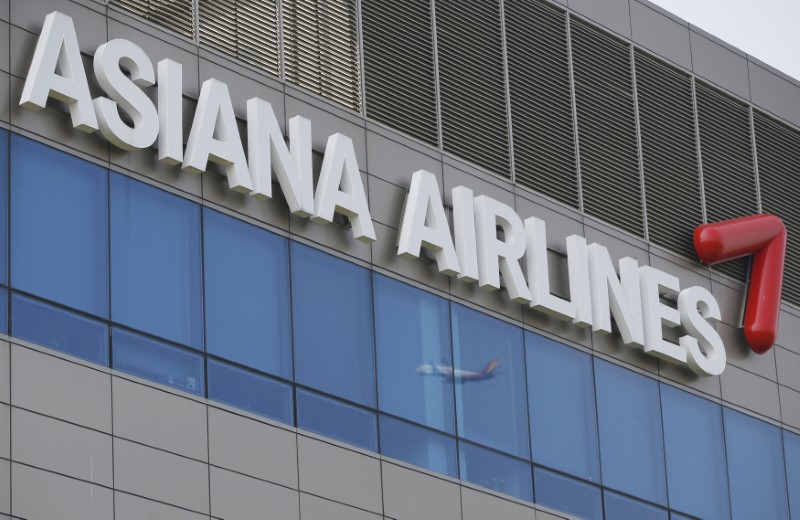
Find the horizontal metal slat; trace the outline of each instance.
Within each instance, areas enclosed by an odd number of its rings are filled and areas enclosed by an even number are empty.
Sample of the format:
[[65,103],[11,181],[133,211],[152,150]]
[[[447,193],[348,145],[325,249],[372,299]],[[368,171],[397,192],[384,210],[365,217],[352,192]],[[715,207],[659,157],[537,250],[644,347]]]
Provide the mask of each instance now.
[[110,0],[111,4],[116,5],[156,24],[189,38],[194,38],[194,0]]

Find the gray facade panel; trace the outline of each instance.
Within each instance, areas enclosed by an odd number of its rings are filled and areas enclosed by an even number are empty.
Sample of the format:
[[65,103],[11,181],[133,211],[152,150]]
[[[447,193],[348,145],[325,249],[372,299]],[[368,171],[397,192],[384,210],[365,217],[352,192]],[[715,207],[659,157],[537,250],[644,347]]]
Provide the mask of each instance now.
[[682,24],[654,9],[635,0],[630,0],[632,35],[633,41],[654,52],[687,69],[691,70],[692,66],[691,48],[689,42],[689,30],[687,24]]
[[11,390],[11,402],[15,406],[111,434],[111,375],[74,363],[70,363],[56,357],[15,345],[11,350],[11,367],[13,375]]
[[112,491],[107,488],[15,463],[12,463],[11,471],[12,481],[12,515],[25,519],[93,520],[107,520],[114,516]]
[[721,377],[722,399],[726,402],[778,421],[780,420],[780,409],[778,389],[778,384],[747,371],[741,369],[735,366],[728,366]]
[[240,193],[229,189],[227,179],[223,176],[213,172],[206,172],[201,175],[203,197],[207,202],[221,206],[244,216],[283,230],[289,231],[289,212],[279,190],[273,191],[273,198],[267,200]]
[[775,73],[751,61],[749,61],[749,74],[751,93],[751,99],[754,104],[797,126],[800,126],[800,87]]
[[515,197],[516,211],[523,220],[530,217],[535,217],[545,222],[547,231],[547,248],[566,255],[566,238],[572,235],[584,236],[584,227],[582,222],[574,213],[566,215],[547,206],[545,201],[537,200],[531,200],[537,197],[526,192],[523,196],[518,193]]
[[4,404],[0,404],[0,459],[11,459],[11,407]]
[[777,344],[786,348],[800,355],[800,317],[792,313],[782,311],[780,315],[779,322],[778,336],[776,342]]
[[5,122],[10,122],[10,74],[6,72],[0,72],[0,121]]
[[115,436],[133,441],[198,460],[208,461],[208,452],[206,406],[198,402],[176,395],[168,394],[122,378],[113,377],[113,430]]
[[721,317],[721,322],[739,328],[742,323],[745,299],[745,294],[742,287],[735,288],[723,283],[716,281],[712,277],[711,284],[711,290],[712,294],[720,305]]
[[379,520],[384,517],[379,515],[342,504],[304,493],[300,493],[300,510],[302,520]]
[[595,353],[603,354],[624,363],[653,374],[658,373],[658,360],[654,357],[646,354],[640,349],[624,345],[620,337],[615,334],[592,334],[592,345]]
[[783,423],[795,428],[800,429],[800,392],[788,388],[780,385],[779,390],[781,413],[781,419]]
[[485,493],[478,492],[469,488],[462,488],[461,499],[463,520],[485,520],[491,518],[501,518],[504,520],[534,520],[536,513],[534,509],[512,501]]
[[[0,52],[0,71],[10,72],[10,48],[7,48],[4,52]],[[7,45],[10,40],[10,25],[6,22],[0,22],[0,41]]]
[[753,373],[770,380],[777,382],[777,376],[775,360],[775,353],[774,349],[760,355],[753,352],[750,348],[746,340],[742,329],[730,326],[723,323],[718,323],[715,328],[722,338],[726,348],[728,363]]
[[37,35],[40,33],[46,16],[53,11],[57,10],[73,19],[80,49],[82,53],[93,54],[98,47],[109,40],[107,30],[107,17],[98,10],[88,8],[75,2],[65,2],[57,0],[20,1],[15,0],[11,2],[10,18],[11,24]]
[[296,489],[298,485],[297,464],[297,441],[294,433],[284,428],[273,426],[222,410],[209,408],[208,416],[209,448],[210,464],[226,469]]
[[176,455],[121,439],[114,438],[114,479],[115,489],[146,497],[194,511],[209,514],[209,479],[207,465]]
[[589,18],[598,23],[627,38],[631,38],[631,21],[629,4],[628,0],[607,0],[603,2],[598,2],[594,0],[568,0],[568,6],[573,10]]
[[384,129],[368,129],[366,132],[367,162],[365,166],[371,175],[406,189],[410,186],[411,174],[415,171],[422,169],[435,174],[440,188],[443,186],[442,177],[442,165],[440,160],[430,155],[432,153],[439,155],[432,150],[425,153],[385,135],[392,133]]
[[719,376],[708,377],[704,376],[698,376],[681,366],[661,361],[660,360],[658,372],[661,377],[718,399],[721,397],[721,384]]
[[112,466],[112,439],[110,435],[19,409],[15,407],[12,412],[12,450],[15,461],[109,487],[113,487]]
[[585,223],[585,236],[587,244],[596,243],[600,244],[607,248],[613,263],[617,265],[619,259],[626,257],[630,257],[638,261],[639,265],[646,265],[649,261],[649,255],[646,243],[623,234],[617,230],[604,225],[596,221],[591,221],[587,220]]
[[352,451],[318,440],[303,436],[298,436],[298,461],[300,490],[312,494],[332,500],[353,505],[361,509],[378,513],[382,513],[380,462],[374,457]]
[[395,228],[399,228],[402,220],[404,206],[408,187],[403,188],[387,182],[375,176],[370,176],[369,181],[369,199],[371,211],[371,216],[374,221]]
[[800,392],[800,355],[782,347],[778,346],[775,349],[778,382],[782,385],[789,387]]
[[211,466],[210,471],[211,499],[211,515],[226,520],[252,520],[268,517],[284,520],[300,520],[300,515],[298,506],[299,500],[297,491],[266,482],[250,477]]
[[745,99],[750,97],[747,59],[743,56],[692,29],[690,35],[692,54],[693,71],[699,76]]
[[5,403],[10,403],[11,378],[10,349],[9,343],[5,341],[0,341],[0,402]]
[[382,462],[382,472],[384,492],[384,512],[386,516],[399,520],[461,520],[461,505],[460,501],[461,493],[459,486],[436,477],[427,475],[387,462]]
[[[323,246],[346,254],[367,263],[371,262],[371,245],[354,238],[352,232],[339,223],[334,223],[323,225],[311,221],[305,218],[298,217],[291,215],[290,220],[290,233],[294,236],[299,237]],[[363,188],[368,189],[366,182]]]
[[176,520],[208,520],[210,517],[150,500],[124,493],[116,491],[114,493],[114,520],[159,520],[163,519]]
[[4,514],[11,515],[11,463],[7,460],[0,460],[0,514]]

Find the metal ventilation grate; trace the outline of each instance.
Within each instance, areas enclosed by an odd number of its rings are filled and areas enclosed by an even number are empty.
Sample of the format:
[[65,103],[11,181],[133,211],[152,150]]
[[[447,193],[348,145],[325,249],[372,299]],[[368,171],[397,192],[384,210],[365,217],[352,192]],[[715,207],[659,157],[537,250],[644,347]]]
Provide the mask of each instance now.
[[[757,213],[758,209],[749,111],[746,105],[729,97],[716,89],[698,81],[696,85],[696,95],[700,136],[701,154],[707,221],[714,222]],[[748,261],[744,259],[722,264],[714,268],[741,281],[747,278]]]
[[181,35],[190,38],[194,38],[194,0],[110,0],[111,5],[116,5],[156,24],[176,32]]
[[639,236],[643,236],[643,219],[640,168],[636,128],[630,46],[581,21],[573,19],[571,25],[571,36],[575,84],[584,210],[588,214],[593,215]]
[[508,135],[500,9],[499,0],[436,0],[436,20],[440,81],[443,140],[444,149],[506,177],[510,177]]
[[431,0],[407,0],[401,3],[394,0],[362,0],[362,23],[365,55],[364,60],[367,115],[428,143],[438,146],[438,132]]
[[698,167],[692,84],[691,77],[638,50],[635,54],[636,76],[643,158],[648,227],[650,241],[691,258],[696,258],[693,243],[693,229],[703,222],[700,176]]
[[800,132],[754,110],[754,118],[759,181],[763,211],[779,216],[787,226],[788,241],[783,288],[783,298],[796,305],[800,305],[800,209],[798,205],[797,197],[800,192]]
[[359,52],[359,38],[357,24],[355,0],[283,0],[282,7],[284,30],[285,75],[287,80],[354,110],[361,111],[362,103]]
[[235,57],[279,77],[279,47],[278,10],[275,0],[199,0],[199,35],[202,43]]
[[577,208],[579,201],[569,64],[566,12],[538,0],[505,0],[505,9],[509,78],[510,84],[516,182]]

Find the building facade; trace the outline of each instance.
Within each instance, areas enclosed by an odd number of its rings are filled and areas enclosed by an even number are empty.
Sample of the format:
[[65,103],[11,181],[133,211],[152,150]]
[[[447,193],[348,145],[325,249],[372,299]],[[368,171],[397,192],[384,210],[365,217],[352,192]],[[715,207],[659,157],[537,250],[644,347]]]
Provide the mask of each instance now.
[[[0,519],[271,519],[705,519],[800,518],[800,216],[795,203],[800,163],[800,83],[645,1],[282,0],[278,2],[235,0],[0,0],[0,38],[8,42],[0,61]],[[691,237],[696,225],[761,213],[779,215],[789,232],[776,346],[754,355],[741,329],[749,269],[748,259],[708,267],[697,259]],[[678,282],[719,305],[712,334],[724,344],[722,374],[706,375],[693,365],[682,338],[696,338],[705,357],[713,351],[679,314]],[[131,78],[147,95],[132,103],[112,88]],[[613,280],[594,282],[607,256]],[[591,295],[590,316],[581,318],[579,295]],[[647,279],[662,276],[653,298],[647,300]],[[272,120],[284,147],[268,140]],[[114,77],[105,66],[108,60],[126,71]],[[152,139],[136,140],[156,123]]]

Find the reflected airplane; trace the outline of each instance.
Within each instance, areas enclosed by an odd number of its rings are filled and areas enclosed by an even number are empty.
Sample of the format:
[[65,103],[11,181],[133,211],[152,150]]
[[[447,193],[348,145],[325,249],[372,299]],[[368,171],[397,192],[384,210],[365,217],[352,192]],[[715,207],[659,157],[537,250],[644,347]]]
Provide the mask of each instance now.
[[462,382],[483,381],[493,378],[500,363],[500,360],[496,359],[489,362],[483,370],[475,371],[455,369],[447,365],[430,363],[421,365],[417,367],[416,372],[421,375],[432,376],[438,376],[448,381]]

